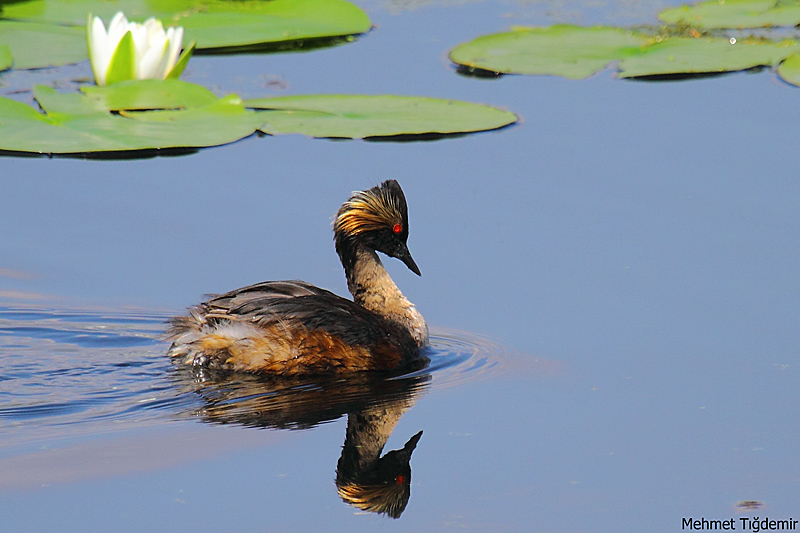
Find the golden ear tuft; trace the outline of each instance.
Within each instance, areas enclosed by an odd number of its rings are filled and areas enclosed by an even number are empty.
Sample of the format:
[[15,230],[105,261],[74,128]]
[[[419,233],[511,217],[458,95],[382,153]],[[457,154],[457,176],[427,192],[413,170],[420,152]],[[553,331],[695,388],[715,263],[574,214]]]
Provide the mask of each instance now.
[[338,486],[338,493],[341,499],[348,504],[365,511],[388,515],[393,518],[399,518],[407,506],[410,494],[408,486],[404,484],[370,484],[348,483]]
[[[400,189],[400,196],[387,184],[391,182],[385,182],[381,185],[365,191],[354,192],[349,200],[343,204],[337,214],[334,224],[334,232],[353,236],[370,231],[398,227],[403,228],[404,218],[404,199]],[[399,184],[395,187],[399,190]]]

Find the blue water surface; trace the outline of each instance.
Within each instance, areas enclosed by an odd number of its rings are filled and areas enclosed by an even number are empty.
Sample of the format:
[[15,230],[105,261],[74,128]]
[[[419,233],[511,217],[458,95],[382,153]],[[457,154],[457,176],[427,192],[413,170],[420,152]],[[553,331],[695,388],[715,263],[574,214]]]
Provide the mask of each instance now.
[[[607,71],[583,81],[524,76],[478,79],[459,76],[445,55],[457,43],[516,24],[582,23],[653,24],[664,3],[488,2],[363,3],[377,27],[354,43],[311,53],[193,58],[184,79],[245,97],[320,92],[409,94],[469,100],[505,107],[520,115],[520,124],[500,131],[435,141],[404,143],[318,140],[297,136],[254,138],[191,155],[124,161],[3,158],[0,186],[0,511],[8,531],[306,531],[311,530],[680,531],[683,518],[798,517],[800,401],[797,358],[800,345],[800,209],[796,158],[800,92],[766,71],[670,82],[622,81]],[[306,405],[274,399],[308,397],[181,375],[164,356],[163,321],[209,294],[268,279],[302,279],[346,295],[346,285],[331,239],[330,218],[349,193],[389,178],[400,180],[410,205],[410,249],[424,274],[420,279],[395,260],[385,261],[393,277],[434,328],[445,356],[426,375],[381,402],[409,401],[384,450],[396,450],[419,431],[408,506],[397,521],[343,504],[333,481],[350,411],[370,408],[371,384],[342,389],[319,383],[306,387],[335,407],[310,420],[307,411],[286,407],[294,425],[273,417],[247,418],[261,408]],[[740,501],[760,502],[744,515]]]

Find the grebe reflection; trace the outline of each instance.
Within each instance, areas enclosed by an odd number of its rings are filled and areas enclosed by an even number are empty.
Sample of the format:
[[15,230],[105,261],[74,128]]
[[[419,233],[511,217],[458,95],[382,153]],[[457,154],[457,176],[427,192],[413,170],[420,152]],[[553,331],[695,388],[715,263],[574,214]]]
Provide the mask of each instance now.
[[430,374],[397,376],[360,372],[346,375],[320,376],[313,378],[281,378],[199,368],[177,367],[176,378],[182,388],[190,390],[202,399],[202,404],[187,414],[211,424],[233,424],[258,428],[305,429],[348,415],[345,440],[336,468],[335,482],[339,496],[346,503],[362,510],[399,518],[410,499],[411,456],[421,437],[422,431],[412,436],[402,448],[382,454],[384,447],[403,414],[411,408],[430,381]]
[[410,497],[411,471],[410,462],[411,456],[422,435],[422,430],[412,436],[401,449],[391,451],[381,456],[385,444],[402,415],[402,410],[398,410],[395,405],[372,408],[349,414],[345,443],[337,465],[336,484],[339,495],[343,501],[362,510],[384,514],[397,519],[405,509]]

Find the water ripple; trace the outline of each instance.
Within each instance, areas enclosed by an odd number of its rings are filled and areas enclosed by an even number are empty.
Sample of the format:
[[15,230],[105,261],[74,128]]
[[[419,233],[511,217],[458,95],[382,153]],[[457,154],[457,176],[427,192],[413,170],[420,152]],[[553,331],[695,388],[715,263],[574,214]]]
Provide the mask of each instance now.
[[431,361],[428,367],[421,372],[428,372],[433,374],[436,387],[450,386],[486,378],[498,374],[503,368],[505,362],[512,353],[508,348],[486,337],[472,333],[453,330],[436,329],[431,336],[431,346],[424,351]]
[[424,354],[431,361],[425,368],[390,379],[365,375],[289,383],[238,374],[212,376],[173,366],[165,355],[166,346],[159,338],[168,315],[131,311],[66,310],[0,305],[0,452],[0,456],[14,453],[15,447],[92,435],[131,426],[155,424],[190,416],[210,422],[279,427],[308,427],[337,418],[360,403],[413,394],[430,387],[447,387],[492,375],[500,369],[509,352],[500,345],[477,335],[445,330],[435,331]]

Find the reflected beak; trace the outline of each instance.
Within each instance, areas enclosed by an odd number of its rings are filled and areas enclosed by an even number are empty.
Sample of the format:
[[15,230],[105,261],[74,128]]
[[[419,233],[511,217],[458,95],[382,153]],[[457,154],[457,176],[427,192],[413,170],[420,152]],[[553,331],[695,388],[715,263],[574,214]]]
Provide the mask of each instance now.
[[407,246],[403,245],[401,249],[396,253],[395,257],[399,259],[413,272],[419,276],[421,276],[421,272],[413,259]]
[[423,431],[419,431],[418,433],[411,437],[408,441],[404,446],[404,450],[409,452],[409,455],[414,450],[416,446],[422,435]]

